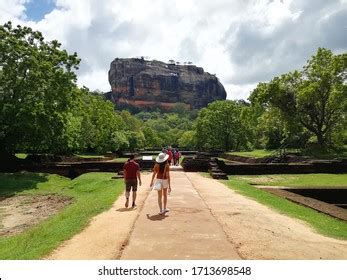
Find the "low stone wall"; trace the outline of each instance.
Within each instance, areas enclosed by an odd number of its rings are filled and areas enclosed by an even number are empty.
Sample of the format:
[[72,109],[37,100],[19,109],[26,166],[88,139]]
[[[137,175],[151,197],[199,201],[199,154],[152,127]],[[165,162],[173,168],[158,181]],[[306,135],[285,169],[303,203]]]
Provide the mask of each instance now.
[[[224,153],[223,153],[218,156],[221,158],[227,159],[227,160],[236,162],[240,162],[249,164],[254,163],[269,163],[277,158],[274,156],[269,156],[260,158],[241,156]],[[285,157],[281,158],[281,163],[307,162],[313,160],[307,157],[299,156],[296,154],[287,154]]]
[[[85,173],[92,172],[112,172],[116,173],[123,170],[124,163],[105,161],[104,162],[98,161],[92,162],[82,162],[60,163],[50,163],[42,164],[24,162],[14,165],[1,168],[0,172],[18,172],[22,171],[35,172],[48,173],[57,174],[68,177],[73,178]],[[146,170],[151,171],[154,165],[154,161],[149,161],[137,160],[140,166],[140,170]]]
[[232,161],[246,163],[260,163],[264,161],[264,158],[255,158],[251,157],[239,156],[230,154],[222,153],[224,154],[220,154],[219,157],[222,158]]
[[[230,163],[217,159],[215,160],[220,170],[229,175],[250,175],[273,174],[298,174],[321,173],[347,173],[347,162],[345,159],[339,160],[319,160],[307,162],[283,163],[238,163],[236,162]],[[186,157],[182,165],[185,171],[190,172],[208,172],[211,167],[209,163],[211,159],[210,157]]]
[[184,171],[189,172],[208,172],[209,168],[210,168],[209,163],[210,158],[197,158],[186,156],[183,161],[182,164]]
[[29,154],[24,161],[30,163],[37,163],[39,164],[44,163],[48,163],[57,162],[55,163],[62,162],[69,162],[67,163],[74,162],[87,162],[104,161],[108,160],[113,159],[113,155],[106,155],[103,157],[98,158],[100,157],[87,158],[76,156],[64,156],[60,155],[42,154]]
[[297,174],[320,173],[331,173],[335,174],[342,173],[347,173],[347,164],[342,161],[324,161],[305,163],[258,163],[248,164],[226,163],[223,161],[218,160],[217,162],[220,169],[229,175],[249,175],[272,174]]

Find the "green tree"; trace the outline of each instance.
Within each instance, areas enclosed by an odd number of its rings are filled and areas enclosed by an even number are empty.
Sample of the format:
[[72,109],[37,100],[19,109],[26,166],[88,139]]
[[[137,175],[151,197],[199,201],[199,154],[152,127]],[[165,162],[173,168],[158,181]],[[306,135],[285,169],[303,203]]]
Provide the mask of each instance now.
[[145,147],[152,148],[152,147],[156,147],[156,148],[161,146],[161,141],[156,132],[150,127],[146,125],[143,129],[143,133],[145,138]]
[[259,138],[262,143],[262,147],[268,149],[276,149],[280,147],[283,141],[286,137],[286,133],[285,126],[284,122],[278,109],[272,108],[269,110],[264,112],[259,119],[257,130]]
[[259,84],[256,90],[252,92],[250,100],[260,102],[266,106],[272,106],[280,110],[288,125],[297,129],[299,124],[315,136],[320,147],[325,147],[333,140],[332,135],[336,134],[343,126],[341,123],[346,122],[346,113],[347,91],[346,79],[347,67],[347,54],[334,55],[331,51],[323,48],[319,48],[316,54],[309,60],[307,64],[301,72],[297,71],[274,78],[269,84]]
[[207,108],[202,109],[199,114],[197,121],[196,131],[197,145],[199,148],[214,149],[222,149],[226,151],[233,149],[239,149],[245,147],[247,143],[244,133],[245,128],[240,118],[241,112],[241,106],[234,101],[227,100],[225,101],[216,101],[209,104]]
[[117,151],[128,148],[129,144],[126,132],[126,126],[122,118],[118,113],[114,111],[113,105],[110,101],[105,101],[100,95],[94,92],[90,92],[87,88],[78,89],[78,102],[76,102],[73,112],[75,119],[80,121],[80,132],[75,134],[78,135],[79,151],[83,151],[103,153],[107,151]]
[[60,45],[57,41],[45,42],[42,34],[27,27],[18,26],[14,28],[10,22],[0,26],[0,132],[0,146],[3,153],[12,153],[19,146],[34,151],[50,151],[61,152],[71,144],[67,138],[65,124],[71,120],[70,110],[76,97],[73,90],[75,86],[76,76],[73,70],[77,68],[80,61],[75,53],[70,55],[64,50],[60,50]]
[[347,53],[339,55],[334,55],[330,50],[319,48],[316,55],[311,58],[302,73],[302,82],[296,96],[297,112],[300,117],[300,121],[305,128],[314,133],[317,138],[318,144],[323,148],[327,143],[327,141],[333,132],[343,120],[343,116],[347,101],[347,86],[346,82],[347,74]]
[[191,149],[195,149],[196,147],[196,132],[192,130],[190,131],[185,131],[178,140],[178,146],[182,148],[182,147]]

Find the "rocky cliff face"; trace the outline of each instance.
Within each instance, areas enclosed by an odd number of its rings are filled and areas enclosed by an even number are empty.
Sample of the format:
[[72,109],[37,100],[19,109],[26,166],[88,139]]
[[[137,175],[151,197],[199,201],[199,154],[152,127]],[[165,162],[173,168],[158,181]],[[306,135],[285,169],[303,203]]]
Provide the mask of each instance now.
[[208,103],[217,100],[226,100],[226,92],[222,84],[218,81],[217,77],[206,72],[204,72],[203,68],[192,65],[182,65],[168,64],[158,61],[147,61],[143,59],[132,58],[128,59],[122,59],[116,58],[111,64],[109,72],[109,80],[112,91],[106,94],[106,98],[117,104],[127,104],[138,107],[152,107],[159,106],[163,108],[169,109],[173,107],[178,103],[182,103],[186,108],[192,109],[206,107]]

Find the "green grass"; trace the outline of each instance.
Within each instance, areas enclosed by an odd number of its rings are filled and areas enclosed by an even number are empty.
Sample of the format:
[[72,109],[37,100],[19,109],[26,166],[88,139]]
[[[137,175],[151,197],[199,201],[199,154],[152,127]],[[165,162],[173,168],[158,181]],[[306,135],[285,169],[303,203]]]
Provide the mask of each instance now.
[[184,156],[181,155],[179,159],[179,164],[182,165],[182,163],[184,160]]
[[238,156],[250,157],[259,158],[269,156],[275,151],[273,150],[263,150],[259,149],[257,150],[250,151],[238,152],[231,152],[227,153],[230,154]]
[[111,161],[116,162],[124,163],[129,159],[127,158],[115,158]]
[[347,240],[347,222],[342,221],[331,217],[325,214],[316,211],[310,208],[305,207],[292,202],[285,199],[252,186],[245,181],[233,176],[230,176],[228,181],[220,181],[225,184],[230,188],[243,195],[251,198],[278,211],[278,212],[306,222],[315,230],[319,233],[323,235],[339,239]]
[[[345,146],[339,151],[333,151],[331,150],[327,151],[323,151],[320,149],[303,150],[300,152],[300,150],[296,149],[286,149],[287,152],[299,152],[304,156],[307,156],[312,157],[318,159],[326,159],[343,158],[347,157],[347,146]],[[260,158],[270,156],[276,150],[269,150],[258,149],[251,151],[229,152],[228,154],[239,156],[249,157]]]
[[77,157],[86,158],[105,158],[104,155],[90,154],[85,153],[83,154],[76,154]]
[[346,158],[347,156],[347,145],[345,145],[342,149],[338,151],[328,150],[324,150],[316,148],[316,149],[305,150],[303,151],[302,152],[303,155],[313,157],[319,159],[327,159],[342,158]]
[[66,207],[56,214],[38,224],[23,232],[14,236],[6,237],[0,237],[0,259],[39,259],[49,254],[53,250],[58,247],[61,242],[69,239],[84,228],[88,223],[92,217],[110,208],[115,200],[123,191],[123,184],[122,180],[112,180],[113,173],[92,173],[84,174],[73,180],[61,176],[35,173],[17,173],[15,174],[0,174],[0,196],[20,194],[23,195],[39,195],[52,193],[73,198],[73,203]]
[[259,185],[274,186],[299,187],[347,187],[347,174],[294,174],[286,175],[282,174],[280,175],[243,175],[235,176],[236,180],[237,179],[243,180],[251,184]]
[[25,159],[26,158],[28,154],[24,153],[16,153],[15,156],[20,159]]

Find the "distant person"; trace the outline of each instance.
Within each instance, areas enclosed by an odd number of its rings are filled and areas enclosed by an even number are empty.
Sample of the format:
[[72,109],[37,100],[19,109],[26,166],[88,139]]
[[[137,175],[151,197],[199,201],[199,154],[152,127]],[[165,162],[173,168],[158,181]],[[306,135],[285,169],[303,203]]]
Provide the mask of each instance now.
[[[170,168],[168,162],[169,155],[164,153],[160,153],[156,158],[156,163],[153,169],[152,179],[151,180],[150,187],[152,188],[158,192],[158,196],[159,214],[162,215],[169,211],[167,207],[167,194],[171,192],[170,175],[169,170],[170,172]],[[154,179],[156,179],[155,181],[154,183]]]
[[174,155],[175,159],[175,165],[177,165],[178,167],[180,158],[180,153],[178,149],[176,149],[176,151]]
[[126,190],[125,194],[126,198],[125,207],[127,208],[129,205],[129,201],[130,191],[132,191],[132,208],[136,208],[136,202],[137,190],[138,182],[141,187],[141,181],[140,168],[138,163],[134,160],[135,156],[132,154],[124,165],[124,179]]
[[173,154],[173,165],[176,166],[176,155],[177,151],[176,148],[173,148],[172,152]]
[[173,159],[173,154],[170,146],[167,151],[167,155],[169,156],[167,162],[168,160],[168,163],[170,166]]

